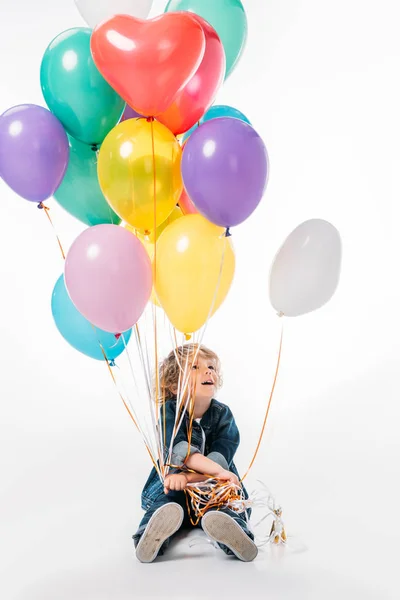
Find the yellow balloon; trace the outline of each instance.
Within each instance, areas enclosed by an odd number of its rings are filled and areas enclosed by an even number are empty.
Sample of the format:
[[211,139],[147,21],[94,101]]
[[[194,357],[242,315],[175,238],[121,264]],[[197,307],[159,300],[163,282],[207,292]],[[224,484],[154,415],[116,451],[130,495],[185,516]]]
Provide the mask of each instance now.
[[[149,232],[148,234],[135,228],[128,224],[125,225],[125,228],[135,235],[142,243],[152,263],[153,263],[154,253],[154,243],[169,224],[178,219],[184,216],[178,205],[162,224],[154,231]],[[150,301],[160,308],[161,306],[158,300],[153,286]]]
[[101,189],[111,207],[125,222],[140,230],[154,230],[166,220],[178,202],[183,186],[180,167],[182,150],[174,135],[163,125],[156,121],[151,122],[144,119],[130,119],[119,124],[111,130],[102,144],[98,158],[98,176]]
[[154,231],[146,232],[142,230],[132,230],[141,240],[144,239],[152,243],[152,245],[156,241],[167,226],[176,220],[184,216],[182,211],[179,206],[176,206],[164,222]]
[[176,329],[186,334],[193,333],[202,327],[210,316],[215,313],[226,297],[233,279],[235,268],[235,258],[230,238],[225,237],[225,229],[212,224],[200,215],[187,215],[171,224],[164,230],[157,243],[156,263],[153,267],[156,294],[169,319]]

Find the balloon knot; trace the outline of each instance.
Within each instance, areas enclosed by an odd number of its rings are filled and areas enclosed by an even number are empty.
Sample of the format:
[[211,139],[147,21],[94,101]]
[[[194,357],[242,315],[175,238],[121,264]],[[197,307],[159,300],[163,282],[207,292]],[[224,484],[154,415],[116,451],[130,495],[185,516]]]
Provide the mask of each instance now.
[[116,365],[115,361],[116,360],[113,359],[109,360],[109,366],[111,367],[115,367]]
[[190,334],[185,333],[184,336],[185,336],[185,340],[188,341],[191,339],[192,335]]
[[156,118],[149,116],[151,117],[146,117],[146,121],[149,122],[153,122],[155,119]]
[[99,148],[98,144],[92,144],[91,148],[93,152],[97,152],[99,149]]
[[118,333],[116,335],[115,333],[115,337],[118,341],[120,339],[121,335],[122,334]]
[[280,318],[284,316],[284,313],[282,311],[278,311],[280,312],[277,312],[277,316]]
[[231,237],[232,235],[230,231],[230,227],[227,227],[225,234],[225,237]]
[[40,202],[37,206],[37,208],[41,210],[44,209],[44,206],[42,202]]

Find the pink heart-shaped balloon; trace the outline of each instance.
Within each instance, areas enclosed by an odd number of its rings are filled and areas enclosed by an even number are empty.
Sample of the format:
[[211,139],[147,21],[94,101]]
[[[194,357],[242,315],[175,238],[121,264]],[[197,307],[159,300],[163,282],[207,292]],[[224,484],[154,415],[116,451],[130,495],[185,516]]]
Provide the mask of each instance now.
[[190,13],[178,12],[164,14],[152,20],[142,20],[126,15],[117,15],[99,25],[93,32],[91,39],[91,50],[95,64],[103,76],[122,98],[138,113],[153,117],[166,111],[171,105],[179,92],[193,76],[203,59],[206,43],[203,29],[197,20]]

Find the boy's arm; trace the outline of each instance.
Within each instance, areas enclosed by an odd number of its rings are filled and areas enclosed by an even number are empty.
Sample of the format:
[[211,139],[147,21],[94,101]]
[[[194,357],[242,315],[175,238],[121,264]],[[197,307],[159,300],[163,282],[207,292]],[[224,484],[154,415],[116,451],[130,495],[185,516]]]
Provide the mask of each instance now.
[[188,483],[197,483],[206,481],[210,478],[206,475],[202,474],[196,472],[190,473],[189,472],[185,472],[184,474]]
[[[198,448],[189,444],[187,438],[187,430],[184,418],[174,439],[172,455],[172,464],[178,466],[185,465],[196,473],[185,473],[185,476],[190,476],[188,482],[195,483],[213,477],[238,483],[237,477],[228,470],[240,441],[239,433],[232,413],[229,408],[225,406],[225,411],[221,416],[215,438],[209,449],[209,458],[203,456]],[[167,425],[166,448],[169,448],[169,444],[172,437],[175,414],[175,403],[166,402],[166,421]]]
[[223,471],[222,467],[217,463],[203,455],[199,453],[195,453],[190,455],[185,462],[185,464],[188,468],[201,474],[207,475],[211,477],[217,477],[220,472]]
[[[185,463],[188,468],[202,474],[208,478],[213,477],[238,484],[239,482],[237,476],[229,471],[220,466],[220,465],[207,457],[197,453],[189,456]],[[186,476],[191,474],[185,473]]]
[[171,490],[180,491],[186,489],[187,484],[203,482],[210,478],[206,475],[196,473],[182,472],[180,473],[170,474],[165,478],[164,483],[164,493],[167,494]]
[[[167,476],[164,482],[164,491],[166,494],[171,490],[181,491],[185,488],[187,484],[203,482],[211,478],[210,477],[211,473],[206,474],[202,474],[198,472],[183,472],[181,473],[171,474]],[[239,485],[239,480],[235,474],[223,469],[216,463],[200,454],[195,454],[190,457],[186,463],[191,462],[195,462],[197,469],[206,466],[210,467],[210,462],[216,466],[210,470],[220,470],[213,477]],[[194,461],[189,460],[193,457],[199,457]],[[200,458],[205,459],[204,463]]]

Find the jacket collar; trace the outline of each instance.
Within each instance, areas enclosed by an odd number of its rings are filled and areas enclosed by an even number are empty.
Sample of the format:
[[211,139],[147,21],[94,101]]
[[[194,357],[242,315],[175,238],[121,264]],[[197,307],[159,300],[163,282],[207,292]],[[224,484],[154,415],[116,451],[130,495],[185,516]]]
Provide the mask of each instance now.
[[[209,428],[212,426],[213,416],[215,412],[215,409],[218,404],[218,402],[216,399],[212,399],[208,408],[201,418],[201,426],[204,428]],[[176,403],[178,398],[174,397],[168,400],[169,401],[173,402]]]

